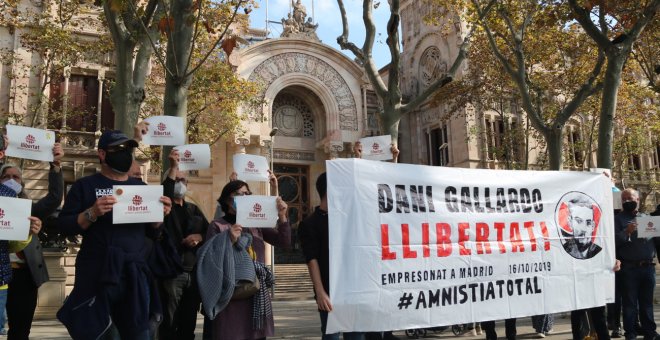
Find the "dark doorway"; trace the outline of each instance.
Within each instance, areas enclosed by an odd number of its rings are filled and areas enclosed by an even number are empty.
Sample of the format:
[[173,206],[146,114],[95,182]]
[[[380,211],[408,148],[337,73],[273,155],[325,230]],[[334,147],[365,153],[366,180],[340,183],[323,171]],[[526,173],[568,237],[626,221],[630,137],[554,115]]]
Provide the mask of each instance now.
[[276,263],[282,264],[291,263],[305,263],[298,236],[298,224],[310,214],[309,197],[309,178],[308,174],[309,170],[308,166],[277,164],[273,165],[275,174],[278,178],[279,194],[288,206],[289,219],[292,229],[292,246],[290,250],[285,250],[280,248],[276,248]]

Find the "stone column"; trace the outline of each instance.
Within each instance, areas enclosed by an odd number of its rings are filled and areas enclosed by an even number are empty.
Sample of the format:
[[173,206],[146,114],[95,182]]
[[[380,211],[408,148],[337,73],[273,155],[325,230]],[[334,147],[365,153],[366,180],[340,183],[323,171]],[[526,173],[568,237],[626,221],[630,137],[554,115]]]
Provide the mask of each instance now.
[[99,86],[98,87],[97,112],[97,116],[96,133],[100,133],[102,126],[102,106],[103,92],[103,88],[105,76],[105,71],[103,70],[99,70],[98,77]]
[[61,131],[65,133],[62,134],[62,140],[61,142],[63,146],[67,146],[67,136],[66,131],[67,127],[66,124],[67,118],[68,100],[69,82],[71,74],[70,66],[64,69],[64,88],[61,94],[63,99],[62,102],[62,116]]

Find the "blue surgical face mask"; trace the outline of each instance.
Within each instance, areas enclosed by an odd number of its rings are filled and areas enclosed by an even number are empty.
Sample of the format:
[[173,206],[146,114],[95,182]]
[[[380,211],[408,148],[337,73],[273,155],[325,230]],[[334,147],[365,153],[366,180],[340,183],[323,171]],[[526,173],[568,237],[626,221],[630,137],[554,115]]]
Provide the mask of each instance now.
[[22,185],[13,179],[10,179],[2,183],[4,185],[15,191],[17,195],[21,193],[22,189]]
[[236,198],[233,198],[232,201],[232,206],[235,211],[237,210],[237,203]]

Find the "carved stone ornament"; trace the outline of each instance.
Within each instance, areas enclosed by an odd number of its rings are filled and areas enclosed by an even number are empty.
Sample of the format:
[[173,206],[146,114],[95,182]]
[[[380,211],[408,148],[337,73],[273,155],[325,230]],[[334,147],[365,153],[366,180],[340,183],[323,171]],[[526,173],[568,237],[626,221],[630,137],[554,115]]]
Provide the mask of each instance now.
[[292,53],[284,53],[273,56],[267,59],[257,66],[249,77],[249,81],[256,82],[261,84],[261,97],[263,98],[269,86],[277,79],[288,74],[295,73],[304,73],[317,79],[329,89],[336,100],[338,104],[338,108],[328,108],[338,110],[339,120],[339,125],[341,130],[357,131],[358,127],[358,114],[356,103],[348,85],[338,72],[334,68],[324,61],[318,58],[307,54],[290,52]]
[[310,108],[299,98],[286,94],[282,94],[277,96],[273,104],[273,124],[278,128],[281,135],[292,137],[314,137],[314,121]]
[[426,88],[441,77],[441,76],[447,72],[447,64],[442,60],[440,50],[434,46],[426,49],[420,58],[419,67],[419,72],[418,77],[423,89]]
[[275,150],[274,153],[274,158],[280,160],[287,160],[308,161],[315,161],[315,154],[312,152],[297,151],[293,151]]

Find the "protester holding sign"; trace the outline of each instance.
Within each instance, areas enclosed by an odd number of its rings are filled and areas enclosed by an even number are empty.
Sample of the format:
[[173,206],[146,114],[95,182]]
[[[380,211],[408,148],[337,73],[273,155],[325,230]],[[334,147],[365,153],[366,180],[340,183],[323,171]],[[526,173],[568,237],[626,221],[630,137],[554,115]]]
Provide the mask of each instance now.
[[[316,207],[314,213],[305,219],[299,226],[300,237],[310,277],[313,283],[313,287],[316,301],[321,320],[321,332],[323,340],[339,340],[339,333],[330,334],[326,334],[326,330],[328,313],[332,312],[332,306],[329,296],[329,267],[328,228],[327,179],[325,171],[318,178],[316,182],[316,188],[320,198],[321,198],[320,205]],[[343,334],[343,340],[363,339],[365,334],[358,332],[349,332]]]
[[[62,233],[71,235],[80,234],[84,237],[76,261],[76,278],[73,290],[56,316],[66,326],[73,339],[94,339],[104,336],[108,338],[144,340],[152,338],[150,327],[155,318],[161,319],[157,295],[150,288],[150,274],[145,262],[145,234],[154,234],[160,223],[140,223],[114,224],[112,210],[117,200],[113,195],[113,186],[146,185],[142,181],[129,177],[128,172],[133,161],[133,150],[139,144],[119,131],[104,131],[98,142],[98,155],[101,165],[101,172],[78,180],[71,186],[58,219]],[[172,203],[169,198],[161,196],[164,216],[168,214]],[[138,140],[147,127],[143,125],[136,128]]]
[[[28,339],[33,318],[37,303],[38,289],[41,285],[49,280],[48,272],[44,261],[39,239],[35,237],[21,252],[10,254],[13,278],[9,288],[6,308],[9,324],[8,339]],[[64,154],[62,147],[59,143],[55,143],[53,150],[53,160],[50,164],[50,170],[48,176],[48,194],[31,205],[31,214],[43,220],[53,213],[61,203],[64,190],[64,185],[60,162]],[[22,171],[17,166],[6,164],[0,168],[0,182],[9,183],[19,189],[18,197],[28,199],[29,195],[25,192]]]
[[171,213],[164,221],[164,227],[168,235],[167,240],[176,251],[176,255],[181,259],[183,272],[179,273],[177,277],[159,279],[164,317],[159,329],[159,339],[164,340],[170,339],[185,340],[194,338],[198,310],[201,302],[196,281],[196,253],[206,235],[209,223],[199,207],[185,200],[186,187],[187,183],[186,173],[178,170],[179,152],[174,148],[169,155],[170,167],[167,176],[162,183],[165,195],[172,199],[173,205]]
[[635,326],[638,316],[641,323],[642,332],[645,339],[655,339],[657,335],[653,312],[653,296],[656,283],[654,258],[656,257],[656,251],[653,239],[649,239],[638,237],[636,218],[639,214],[639,193],[630,187],[621,192],[623,211],[618,214],[615,219],[617,256],[621,261],[622,299],[623,321],[626,339],[634,339],[638,334]]
[[[289,248],[291,231],[287,215],[287,204],[278,196],[277,201],[278,215],[279,219],[276,228],[248,228],[244,231],[241,225],[236,224],[236,210],[234,204],[234,197],[251,194],[248,184],[240,180],[235,180],[226,184],[220,196],[219,201],[225,214],[222,218],[213,221],[209,227],[207,237],[208,242],[214,242],[211,238],[216,235],[220,236],[224,233],[228,233],[234,248],[239,247],[236,242],[245,235],[252,238],[251,245],[247,250],[255,260],[257,275],[260,279],[260,287],[258,292],[250,298],[231,300],[213,321],[212,339],[216,340],[231,339],[260,339],[274,335],[274,325],[269,292],[263,287],[272,284],[272,277],[268,280],[268,273],[264,273],[265,249],[265,242],[277,247]],[[216,284],[218,277],[203,278],[198,275],[200,291]],[[276,178],[271,176],[272,185],[277,183]],[[264,275],[259,275],[261,271]]]
[[[12,272],[9,254],[21,251],[32,241],[32,235],[37,235],[41,229],[42,223],[40,219],[30,215],[30,234],[27,240],[23,241],[14,241],[0,240],[0,305],[3,305],[0,309],[0,319],[4,320],[5,304],[7,300],[8,292],[8,284],[12,279]],[[18,197],[18,187],[12,188],[4,184],[9,181],[7,180],[0,182],[0,197]],[[0,145],[0,161],[3,161],[5,155],[4,150],[8,142],[4,135],[0,135],[0,140],[2,140],[2,145]],[[6,214],[2,212],[3,217]]]

